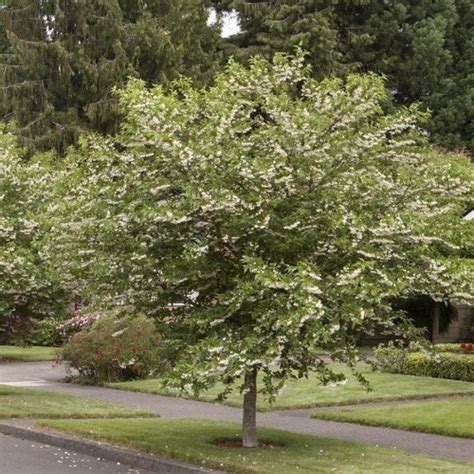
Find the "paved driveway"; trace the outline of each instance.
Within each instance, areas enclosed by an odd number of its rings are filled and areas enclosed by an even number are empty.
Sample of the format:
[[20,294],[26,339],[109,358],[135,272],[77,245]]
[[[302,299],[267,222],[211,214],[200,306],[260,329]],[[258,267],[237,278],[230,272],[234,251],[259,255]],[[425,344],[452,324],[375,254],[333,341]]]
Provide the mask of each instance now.
[[9,362],[0,362],[0,384],[15,386],[31,387],[38,386],[48,386],[51,382],[55,382],[63,379],[67,374],[64,366],[47,362],[18,362],[13,361]]

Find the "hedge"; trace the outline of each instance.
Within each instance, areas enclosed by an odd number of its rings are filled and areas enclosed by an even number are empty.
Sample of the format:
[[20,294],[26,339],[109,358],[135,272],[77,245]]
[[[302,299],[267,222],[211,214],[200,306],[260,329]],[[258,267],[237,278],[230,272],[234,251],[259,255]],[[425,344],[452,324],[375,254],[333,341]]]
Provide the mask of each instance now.
[[464,357],[446,353],[433,355],[428,353],[416,352],[410,352],[406,350],[397,348],[383,348],[376,349],[375,353],[380,367],[383,371],[394,373],[400,373],[408,375],[424,376],[474,382],[474,357]]
[[455,353],[474,354],[474,344],[470,343],[446,343],[444,344],[437,344],[433,347],[439,352],[446,352]]

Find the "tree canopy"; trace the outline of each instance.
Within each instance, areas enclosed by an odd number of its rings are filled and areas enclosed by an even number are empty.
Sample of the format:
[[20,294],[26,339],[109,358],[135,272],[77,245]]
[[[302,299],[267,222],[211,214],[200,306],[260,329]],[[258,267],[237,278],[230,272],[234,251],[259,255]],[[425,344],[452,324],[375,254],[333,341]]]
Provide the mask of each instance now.
[[68,0],[35,1],[31,0],[8,0],[0,12],[2,35],[6,32],[8,43],[7,54],[2,55],[0,61],[0,85],[3,119],[16,121],[16,133],[21,143],[32,152],[53,149],[62,154],[68,145],[75,142],[80,134],[90,131],[113,133],[117,131],[119,119],[117,103],[111,89],[124,86],[128,77],[139,77],[150,83],[168,83],[183,73],[202,85],[210,79],[219,55],[215,52],[219,37],[218,29],[207,25],[206,1],[187,0],[169,1],[81,0],[72,2]]
[[24,322],[33,316],[37,318],[57,315],[65,310],[66,298],[48,255],[42,252],[43,235],[40,215],[44,212],[48,202],[48,191],[42,186],[49,181],[44,156],[40,163],[32,162],[26,165],[22,159],[22,150],[17,147],[14,136],[3,128],[0,131],[0,292],[0,328],[3,329],[7,319],[16,318]]
[[80,148],[68,156],[54,186],[60,204],[51,210],[50,254],[57,256],[60,273],[82,283],[81,291],[92,304],[122,304],[155,317],[163,331],[176,345],[177,363],[168,382],[197,393],[218,380],[229,388],[238,380],[244,393],[244,445],[255,445],[256,373],[262,374],[261,392],[272,398],[290,377],[303,377],[310,371],[317,371],[322,381],[339,380],[320,356],[321,348],[352,367],[357,359],[356,343],[358,332],[370,332],[376,327],[403,332],[400,316],[393,313],[389,304],[392,297],[426,293],[439,300],[449,297],[472,299],[473,262],[460,256],[473,241],[473,223],[459,218],[472,193],[473,170],[465,156],[441,157],[427,148],[416,124],[427,118],[414,107],[386,115],[380,104],[386,100],[383,79],[374,75],[351,75],[346,79],[314,80],[302,54],[293,57],[277,54],[273,63],[255,57],[248,68],[232,61],[211,88],[198,90],[187,80],[178,81],[170,92],[160,85],[149,89],[143,81],[133,80],[119,96],[126,119],[119,135],[113,139],[93,135],[83,140]]
[[387,85],[396,104],[407,104],[417,101],[433,111],[433,118],[426,124],[434,142],[450,148],[467,148],[474,151],[473,132],[474,115],[473,96],[473,56],[474,3],[469,0],[440,0],[434,1],[414,0],[335,0],[276,0],[263,2],[258,0],[235,0],[222,3],[221,8],[233,8],[239,13],[242,32],[229,40],[236,48],[233,52],[237,58],[246,59],[257,53],[270,57],[277,51],[291,52],[299,44],[311,53],[308,59],[316,76],[341,75],[356,71],[373,71],[387,76]]

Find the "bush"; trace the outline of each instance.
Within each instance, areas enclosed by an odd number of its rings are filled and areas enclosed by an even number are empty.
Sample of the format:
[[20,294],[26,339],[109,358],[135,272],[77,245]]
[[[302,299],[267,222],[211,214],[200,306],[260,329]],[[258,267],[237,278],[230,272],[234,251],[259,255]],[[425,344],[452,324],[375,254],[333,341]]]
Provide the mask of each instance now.
[[438,344],[433,347],[439,352],[460,353],[464,353],[468,354],[470,353],[474,354],[474,344],[470,343],[453,343],[449,344]]
[[160,369],[160,351],[159,347],[160,339],[153,321],[143,316],[128,317],[106,316],[93,323],[91,327],[87,328],[72,336],[66,344],[60,354],[60,358],[69,368],[77,370],[81,379],[86,382],[96,383],[145,378],[150,376]]
[[40,320],[33,320],[31,332],[28,336],[27,339],[28,344],[39,346],[49,346],[58,347],[62,345],[67,341],[58,328],[64,321],[64,318],[45,318]]
[[395,347],[391,342],[388,346],[379,346],[374,350],[374,354],[377,360],[377,364],[379,368],[383,371],[393,373],[404,373],[406,361],[407,350],[403,348],[399,347]]
[[103,313],[95,313],[91,314],[77,314],[68,319],[57,326],[57,329],[61,336],[65,341],[69,340],[73,335],[85,330],[89,329],[93,324],[93,323],[101,318],[106,314]]
[[459,344],[455,343],[444,343],[440,344],[435,344],[434,349],[438,352],[460,353],[462,352]]
[[4,320],[0,327],[0,344],[10,344],[20,346],[27,346],[31,345],[40,346],[50,346],[59,347],[67,340],[59,330],[58,326],[62,324],[65,318],[60,316],[50,316],[39,319],[32,316],[28,317],[17,315],[11,315]]
[[474,382],[474,357],[465,357],[447,353],[438,354],[434,354],[419,352],[411,352],[410,349],[397,348],[393,347],[379,347],[374,352],[381,370],[392,373],[400,373],[409,375],[433,377]]
[[409,375],[425,376],[474,382],[474,359],[458,357],[448,354],[442,354],[434,356],[421,353],[409,353],[406,358],[405,373]]

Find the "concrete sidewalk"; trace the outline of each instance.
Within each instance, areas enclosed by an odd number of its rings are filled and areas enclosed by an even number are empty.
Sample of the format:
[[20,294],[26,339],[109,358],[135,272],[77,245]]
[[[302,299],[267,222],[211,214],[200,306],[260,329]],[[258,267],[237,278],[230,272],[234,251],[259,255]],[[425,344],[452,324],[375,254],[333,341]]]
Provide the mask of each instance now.
[[[287,431],[368,444],[389,448],[394,448],[410,452],[474,462],[474,440],[384,428],[371,427],[354,424],[311,419],[310,414],[315,410],[292,410],[258,413],[257,418],[258,426],[282,429]],[[103,388],[56,382],[53,373],[57,374],[56,380],[64,377],[64,369],[52,366],[46,363],[12,363],[0,365],[0,384],[15,384],[32,381],[31,388],[78,396],[115,403],[135,408],[159,412],[163,418],[197,418],[241,423],[242,409],[222,405],[176,398]],[[44,372],[46,378],[41,378]]]

